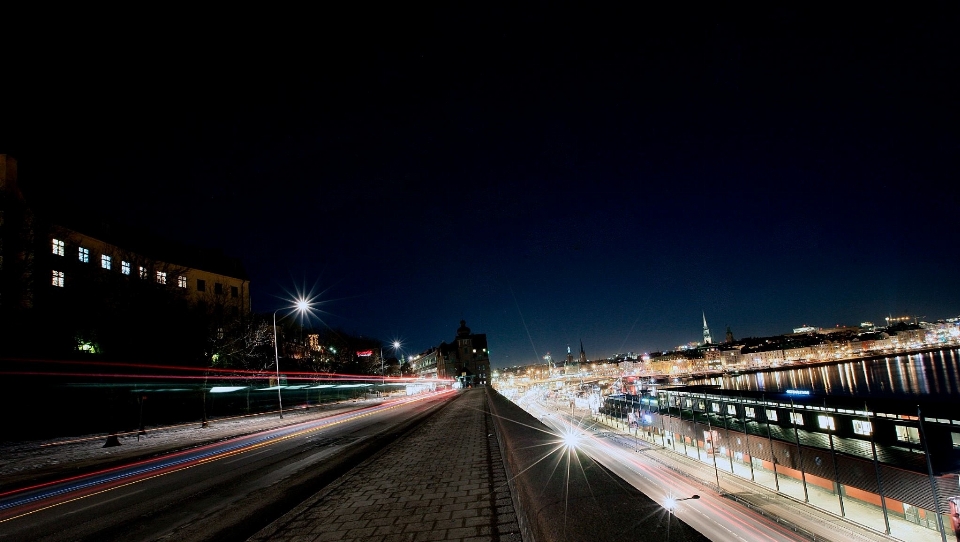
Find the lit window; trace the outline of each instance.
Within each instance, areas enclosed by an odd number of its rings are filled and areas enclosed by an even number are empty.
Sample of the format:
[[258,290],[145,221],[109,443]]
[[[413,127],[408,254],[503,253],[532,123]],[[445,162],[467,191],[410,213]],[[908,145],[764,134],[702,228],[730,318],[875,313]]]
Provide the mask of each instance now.
[[960,448],[960,433],[952,432],[951,435],[953,448]]
[[178,275],[178,287],[182,288],[186,288],[187,286],[187,278],[184,276],[180,275],[179,277]]
[[112,260],[111,256],[107,255],[102,255],[101,258],[101,265],[103,269],[110,270],[112,265]]
[[898,425],[895,426],[897,438],[901,442],[919,443],[919,435],[918,428]]
[[54,270],[52,273],[52,285],[56,287],[64,287],[64,272]]
[[85,263],[89,263],[89,249],[83,247],[79,247],[78,249],[79,261]]
[[716,413],[719,413],[720,411],[720,407],[719,403],[711,402],[711,410]]
[[65,246],[64,241],[56,239],[52,239],[52,252],[54,255],[63,256],[65,255]]
[[148,275],[148,271],[146,267],[140,266],[139,269],[139,275],[141,279],[146,279]]
[[755,408],[753,407],[744,407],[745,415],[746,417],[751,418],[756,418]]
[[129,275],[131,274],[131,266],[130,262],[125,261],[121,261],[121,270],[122,274]]
[[835,430],[835,424],[833,416],[819,415],[818,418],[818,424],[821,429]]
[[853,420],[853,429],[855,434],[868,436],[872,434],[872,423],[867,421],[857,420]]
[[776,410],[767,409],[766,412],[766,417],[768,421],[778,421],[778,417],[777,412]]
[[802,413],[790,412],[790,420],[792,424],[799,425],[804,425],[803,417]]
[[727,407],[727,411],[728,415],[735,416],[736,416],[736,405],[732,404],[728,404]]
[[162,284],[166,284],[166,280],[167,276],[166,272],[158,271],[156,273],[156,279],[157,283]]

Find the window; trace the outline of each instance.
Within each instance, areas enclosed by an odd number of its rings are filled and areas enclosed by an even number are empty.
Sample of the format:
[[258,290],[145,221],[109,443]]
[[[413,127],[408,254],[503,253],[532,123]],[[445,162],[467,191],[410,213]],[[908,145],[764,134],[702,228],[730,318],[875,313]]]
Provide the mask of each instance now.
[[234,286],[232,286],[231,289],[231,297],[234,298],[238,298],[238,287]]
[[167,272],[157,271],[156,274],[156,282],[160,284],[166,284]]
[[102,255],[101,258],[101,266],[103,269],[110,270],[112,265],[112,260],[111,256],[107,255]]
[[63,256],[65,255],[65,246],[64,241],[56,239],[52,239],[52,252],[54,255]]
[[735,416],[736,416],[736,405],[732,404],[728,404],[727,407],[727,411],[728,415]]
[[868,436],[872,434],[872,423],[867,421],[857,420],[853,420],[853,429],[855,434]]
[[960,448],[960,433],[952,432],[951,435],[953,448]]
[[818,418],[818,424],[821,429],[831,430],[835,430],[835,422],[833,416],[819,415]]
[[790,412],[790,422],[796,425],[801,426],[805,423],[804,422],[802,413]]
[[767,409],[765,413],[766,413],[766,417],[768,421],[778,421],[778,417],[777,412],[776,410]]
[[201,279],[197,279],[197,291],[202,292],[206,291],[205,290],[205,280]]
[[131,273],[131,266],[130,262],[125,261],[121,261],[121,270],[122,274],[126,275],[130,275]]
[[52,285],[56,287],[64,287],[64,272],[54,270],[52,273]]
[[711,402],[711,410],[716,413],[719,413],[720,411],[720,405],[719,403]]
[[89,249],[83,247],[79,247],[78,250],[79,261],[85,263],[89,263]]
[[141,279],[146,279],[148,275],[148,271],[146,267],[140,266],[139,269],[139,275]]
[[753,407],[744,407],[745,415],[746,417],[755,419],[756,417],[755,408]]
[[180,275],[179,277],[178,275],[178,287],[182,288],[186,288],[187,286],[187,278],[184,276]]
[[895,426],[897,438],[899,441],[913,443],[919,443],[919,435],[918,428],[898,425]]
[[215,283],[215,286],[214,290],[215,294],[223,294],[223,285],[220,283]]

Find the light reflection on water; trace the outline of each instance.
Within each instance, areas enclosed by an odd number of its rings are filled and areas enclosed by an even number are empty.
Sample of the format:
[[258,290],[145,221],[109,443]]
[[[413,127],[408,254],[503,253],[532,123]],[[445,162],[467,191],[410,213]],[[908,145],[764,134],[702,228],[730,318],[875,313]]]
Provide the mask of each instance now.
[[945,349],[931,352],[858,360],[823,366],[796,366],[762,372],[733,375],[697,380],[689,383],[718,385],[728,390],[762,391],[783,393],[788,389],[803,389],[819,394],[869,396],[886,395],[913,395],[949,399],[960,399],[960,357],[957,349]]

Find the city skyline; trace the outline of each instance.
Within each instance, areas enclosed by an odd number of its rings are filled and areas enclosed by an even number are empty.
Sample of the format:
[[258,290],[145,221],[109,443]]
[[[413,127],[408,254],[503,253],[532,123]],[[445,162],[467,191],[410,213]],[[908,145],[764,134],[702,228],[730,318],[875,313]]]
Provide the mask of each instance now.
[[[489,338],[492,366],[523,364],[582,341],[590,357],[665,349],[699,340],[703,312],[717,342],[729,325],[737,337],[776,335],[803,324],[829,327],[892,315],[954,317],[960,304],[954,277],[960,256],[952,247],[960,191],[956,182],[960,86],[950,69],[958,38],[940,4],[863,11],[774,6],[633,11],[590,7],[487,6],[471,10],[425,6],[392,12],[338,14],[336,30],[291,32],[275,42],[252,41],[246,32],[211,31],[226,48],[211,50],[208,32],[183,32],[177,52],[165,47],[167,33],[123,37],[135,64],[108,53],[114,45],[78,36],[34,78],[30,40],[11,45],[9,72],[19,78],[6,89],[9,107],[0,130],[0,152],[18,158],[20,184],[33,202],[109,217],[179,242],[215,248],[243,261],[251,280],[251,310],[266,314],[288,305],[298,291],[318,296],[321,321],[312,323],[404,345],[405,354],[420,352],[452,336],[460,320]],[[62,89],[41,110],[24,106],[48,89]]]

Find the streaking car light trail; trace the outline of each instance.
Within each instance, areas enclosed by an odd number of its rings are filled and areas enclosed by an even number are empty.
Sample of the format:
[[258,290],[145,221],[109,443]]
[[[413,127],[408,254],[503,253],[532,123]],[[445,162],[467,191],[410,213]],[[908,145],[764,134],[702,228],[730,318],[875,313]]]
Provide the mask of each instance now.
[[[274,376],[272,372],[259,370],[188,367],[166,365],[119,362],[29,359],[19,358],[0,358],[9,362],[69,366],[147,369],[167,371],[160,376],[137,373],[127,374],[97,374],[84,371],[79,373],[67,372],[32,371],[4,371],[0,374],[11,374],[53,376],[102,376],[140,378],[169,378],[173,372],[202,373],[192,378],[200,379],[209,378],[267,378]],[[381,382],[385,377],[359,374],[331,373],[326,372],[283,371],[289,380],[336,380]],[[453,382],[449,379],[386,376],[386,381],[399,382]],[[184,374],[177,378],[187,378]]]
[[[626,465],[635,473],[659,490],[647,495],[658,501],[675,515],[698,514],[718,529],[722,529],[738,539],[774,542],[784,540],[796,540],[803,537],[785,527],[766,518],[759,518],[738,505],[721,507],[710,493],[696,488],[680,474],[669,469],[651,466],[636,455],[628,452],[614,439],[597,438],[583,427],[583,419],[576,421],[563,416],[550,418],[550,424],[556,432],[562,445],[569,450],[578,449],[584,451],[592,460],[602,464],[613,461]],[[683,507],[671,507],[669,502],[683,500],[676,493],[679,488],[685,488],[681,495],[704,494],[697,501],[697,506]]]
[[171,473],[264,447],[285,440],[309,434],[336,425],[415,402],[453,393],[453,390],[444,390],[331,416],[318,420],[304,422],[173,453],[131,464],[0,493],[0,524],[5,522],[83,498],[154,478]]
[[[691,484],[679,474],[669,470],[656,470],[643,463],[635,455],[626,455],[621,447],[604,440],[585,433],[584,438],[589,440],[590,447],[630,465],[636,473],[663,488],[671,488],[686,487]],[[781,525],[764,520],[765,525],[761,528],[756,524],[757,519],[736,508],[732,510],[719,508],[710,498],[699,498],[698,505],[709,508],[717,515],[723,515],[732,523],[737,525],[742,531],[752,533],[754,540],[769,540],[773,542],[781,540],[794,539],[797,535]],[[689,508],[689,512],[703,514],[703,512],[695,508]],[[767,530],[775,530],[780,536],[772,536]],[[668,494],[667,501],[676,498]],[[671,508],[666,501],[664,507]],[[694,487],[690,487],[690,492],[694,491]],[[675,509],[674,514],[679,512]]]

